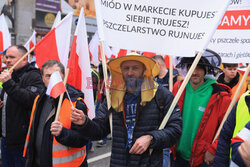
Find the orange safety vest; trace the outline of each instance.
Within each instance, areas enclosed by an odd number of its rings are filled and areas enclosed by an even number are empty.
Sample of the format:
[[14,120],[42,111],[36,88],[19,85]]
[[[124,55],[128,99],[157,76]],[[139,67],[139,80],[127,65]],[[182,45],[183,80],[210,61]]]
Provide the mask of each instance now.
[[[237,82],[237,86],[236,84],[232,89],[232,92],[231,99],[233,99],[234,95],[235,94],[238,87],[242,79],[242,74],[239,72],[238,72],[240,76],[239,79],[238,84]],[[243,85],[238,96],[236,100],[240,100],[239,99],[241,96],[242,95],[246,92],[247,88],[247,84],[246,80],[243,84]]]
[[[84,160],[86,156],[86,146],[85,146],[81,148],[73,148],[65,146],[56,141],[55,137],[53,137],[52,155],[52,159],[53,167],[69,167],[67,166],[74,167],[79,167],[82,163]],[[64,128],[70,129],[71,127],[71,122],[70,118],[71,114],[71,104],[69,100],[65,98],[62,104],[62,105],[59,116],[60,116],[60,121],[63,125]],[[36,109],[36,104],[39,97],[39,95],[38,95],[35,100],[33,106],[30,121],[28,132],[26,138],[23,155],[24,158],[26,156],[27,148],[29,141],[30,137],[30,133],[33,122],[35,107]],[[73,102],[73,105],[75,108],[76,102],[77,101]],[[78,97],[77,100],[83,100],[82,98]]]

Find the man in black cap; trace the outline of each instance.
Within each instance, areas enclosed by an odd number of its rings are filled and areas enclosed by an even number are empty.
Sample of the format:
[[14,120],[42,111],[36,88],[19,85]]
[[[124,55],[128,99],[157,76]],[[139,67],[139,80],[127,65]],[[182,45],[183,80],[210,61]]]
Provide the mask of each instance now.
[[[106,136],[110,133],[109,115],[112,113],[112,149],[110,166],[129,167],[149,166],[154,167],[162,167],[163,148],[170,147],[177,142],[181,133],[182,122],[178,107],[176,106],[170,117],[168,122],[164,129],[158,130],[161,121],[168,111],[173,99],[173,95],[166,89],[154,82],[153,79],[159,72],[156,62],[150,58],[136,54],[138,53],[132,53],[128,55],[120,57],[109,62],[109,68],[112,80],[111,83],[111,108],[108,110],[106,101],[101,105],[96,117],[92,120],[85,116],[81,110],[73,110],[71,120],[76,124],[80,125],[78,131],[85,137],[89,139],[96,140],[100,139]],[[152,153],[150,153],[150,149],[154,149]]]
[[[210,75],[216,75],[217,70],[216,66],[220,66],[221,58],[214,52],[206,49],[197,66],[193,72],[187,85],[178,102],[182,114],[183,122],[183,131],[180,139],[177,143],[177,147],[172,150],[175,156],[175,160],[170,165],[175,167],[196,166],[206,166],[212,164],[217,144],[212,142],[215,135],[227,109],[230,102],[230,91],[228,87],[216,83],[216,80],[208,77]],[[177,64],[177,68],[181,68],[188,71],[195,57],[181,58],[180,64]],[[174,86],[173,93],[175,96],[182,82],[178,82]]]

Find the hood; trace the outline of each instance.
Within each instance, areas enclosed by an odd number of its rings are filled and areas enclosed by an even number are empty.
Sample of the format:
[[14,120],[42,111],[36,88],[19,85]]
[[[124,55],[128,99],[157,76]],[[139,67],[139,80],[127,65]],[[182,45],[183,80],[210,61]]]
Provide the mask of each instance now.
[[212,94],[218,93],[223,96],[225,95],[231,97],[232,94],[231,89],[230,87],[224,84],[218,83],[216,83],[211,86],[213,86],[213,90]]

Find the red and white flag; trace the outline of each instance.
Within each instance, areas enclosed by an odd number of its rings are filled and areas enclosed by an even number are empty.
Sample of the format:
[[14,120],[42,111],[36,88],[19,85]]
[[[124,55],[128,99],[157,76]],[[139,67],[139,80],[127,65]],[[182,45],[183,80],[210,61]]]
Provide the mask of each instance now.
[[74,36],[72,45],[71,50],[71,52],[68,64],[69,72],[68,81],[67,83],[81,90],[84,94],[84,100],[89,109],[88,114],[89,118],[91,119],[95,117],[94,101],[93,92],[93,88],[91,87],[92,83],[89,52],[88,47],[87,34],[83,8],[82,7],[80,14],[78,22]]
[[[9,32],[8,26],[6,21],[5,18],[4,14],[3,13],[0,17],[0,52],[2,52],[6,49],[11,45],[11,36]],[[1,59],[2,54],[0,54],[0,70],[2,70],[2,66]]]
[[28,51],[36,45],[36,31],[33,31],[33,33],[31,37],[29,39],[24,46]]
[[0,50],[1,52],[8,48],[11,44],[11,36],[9,32],[8,26],[6,21],[5,18],[4,14],[3,13],[0,17]]
[[[92,61],[97,64],[99,64],[100,59],[101,61],[101,56],[100,41],[98,33],[98,32],[97,30],[95,34],[92,38],[89,45],[89,49],[90,53],[92,56]],[[110,48],[106,43],[105,41],[104,43],[104,51],[106,59],[111,58],[113,54]]]
[[57,60],[61,62],[66,68],[67,65],[69,52],[70,40],[72,21],[72,19],[73,13],[70,13],[62,20],[41,40],[37,43],[36,48],[36,62],[39,68],[41,68],[44,63],[49,60]]
[[98,47],[100,43],[98,35],[98,31],[96,31],[96,32],[92,38],[89,44],[89,51],[92,57],[91,59],[94,63],[99,64],[99,59],[98,61],[99,57],[99,52]]
[[121,57],[121,56],[125,56],[130,53],[133,52],[135,52],[140,53],[137,51],[124,49],[120,49],[118,48],[112,47],[112,53],[114,58]]
[[63,93],[66,92],[66,88],[64,84],[60,74],[59,71],[57,71],[55,72],[51,75],[49,83],[47,89],[46,94],[54,98],[56,98]]
[[61,20],[61,13],[59,10],[58,12],[55,19],[51,29],[55,28],[60,22]]

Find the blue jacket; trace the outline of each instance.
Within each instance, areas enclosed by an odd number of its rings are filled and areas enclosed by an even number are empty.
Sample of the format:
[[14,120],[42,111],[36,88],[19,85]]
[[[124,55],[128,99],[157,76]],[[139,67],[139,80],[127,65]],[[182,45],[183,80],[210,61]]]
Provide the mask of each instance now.
[[161,130],[158,130],[160,124],[164,116],[167,112],[172,102],[174,97],[165,87],[159,86],[155,97],[149,102],[144,106],[137,105],[137,116],[133,134],[132,145],[140,137],[144,135],[153,135],[153,141],[148,148],[153,148],[153,152],[150,156],[149,149],[147,149],[142,155],[130,154],[126,146],[127,140],[127,129],[124,123],[124,118],[122,112],[115,112],[112,108],[108,111],[106,101],[101,105],[98,112],[96,117],[93,120],[87,119],[84,125],[80,126],[78,130],[86,139],[91,140],[99,140],[106,136],[110,133],[109,118],[110,111],[112,112],[113,128],[112,147],[110,165],[112,167],[157,167],[162,166],[162,149],[165,148],[170,147],[176,143],[179,138],[181,134],[182,128],[182,121],[180,113],[178,107],[176,106],[165,128]]

